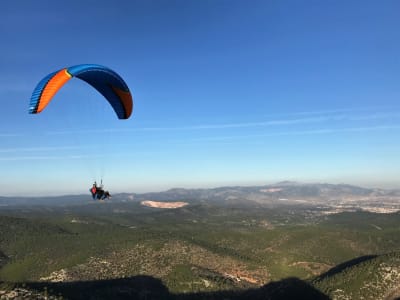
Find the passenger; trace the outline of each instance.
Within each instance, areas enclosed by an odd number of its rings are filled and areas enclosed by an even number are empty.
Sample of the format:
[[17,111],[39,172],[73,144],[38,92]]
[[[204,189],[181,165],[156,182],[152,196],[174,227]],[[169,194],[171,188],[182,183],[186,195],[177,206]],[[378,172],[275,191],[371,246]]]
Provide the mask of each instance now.
[[96,182],[95,182],[90,190],[90,191],[92,195],[93,200],[95,200],[97,192],[97,189]]

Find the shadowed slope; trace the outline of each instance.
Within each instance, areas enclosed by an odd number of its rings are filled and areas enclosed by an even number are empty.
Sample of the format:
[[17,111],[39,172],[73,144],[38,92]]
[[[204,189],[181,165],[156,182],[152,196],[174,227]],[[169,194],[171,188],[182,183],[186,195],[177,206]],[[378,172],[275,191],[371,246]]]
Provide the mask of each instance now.
[[212,300],[215,299],[230,299],[234,300],[249,299],[269,299],[273,300],[288,299],[329,299],[328,297],[317,290],[307,283],[297,278],[290,278],[267,284],[262,287],[256,289],[240,290],[233,290],[213,292],[191,292],[179,294],[171,294],[160,280],[149,276],[135,276],[133,277],[108,280],[54,283],[48,282],[41,282],[17,284],[17,288],[23,286],[24,289],[32,291],[37,298],[37,292],[51,296],[61,296],[65,299],[87,300],[92,299],[144,299],[148,300],[155,299],[175,300],[204,299]]

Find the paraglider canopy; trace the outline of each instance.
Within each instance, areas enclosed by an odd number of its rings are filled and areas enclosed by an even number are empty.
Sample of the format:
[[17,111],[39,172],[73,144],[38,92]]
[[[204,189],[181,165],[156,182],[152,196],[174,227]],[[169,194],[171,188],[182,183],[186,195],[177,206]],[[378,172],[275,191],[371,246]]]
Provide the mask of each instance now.
[[114,71],[104,66],[93,64],[83,64],[65,68],[64,68],[48,75],[41,80],[36,87],[32,95],[29,109],[29,113],[36,114],[44,110],[49,103],[62,86],[73,77],[76,77],[88,83],[104,96],[113,108],[119,119],[128,119],[132,113],[133,107],[133,103],[132,96],[127,85],[121,77]]

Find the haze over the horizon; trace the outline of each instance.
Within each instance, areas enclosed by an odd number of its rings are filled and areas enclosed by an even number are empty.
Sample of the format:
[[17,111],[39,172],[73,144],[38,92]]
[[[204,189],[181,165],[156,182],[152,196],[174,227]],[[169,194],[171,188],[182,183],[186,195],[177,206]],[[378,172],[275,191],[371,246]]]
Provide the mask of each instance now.
[[[52,1],[18,1],[4,3],[0,11],[1,55],[0,94],[3,110],[0,120],[0,166],[2,173],[0,188],[4,195],[85,193],[93,181],[103,177],[108,189],[114,192],[136,192],[159,191],[174,187],[212,187],[226,185],[256,185],[288,180],[311,182],[345,183],[386,188],[398,188],[400,175],[400,86],[399,82],[400,54],[400,1],[301,1],[182,1],[69,1],[64,3]],[[28,115],[28,106],[33,89],[44,76],[58,69],[81,63],[95,63],[107,66],[119,73],[128,84],[134,96],[135,105],[131,120],[119,121],[106,101],[87,84],[75,79],[62,88],[45,111],[38,115]]]

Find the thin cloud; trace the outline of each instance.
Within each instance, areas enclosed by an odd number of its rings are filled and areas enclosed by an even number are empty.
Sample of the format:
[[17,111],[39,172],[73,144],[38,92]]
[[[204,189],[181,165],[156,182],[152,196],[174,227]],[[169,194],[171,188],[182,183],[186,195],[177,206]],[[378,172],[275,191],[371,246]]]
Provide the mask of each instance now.
[[83,147],[75,146],[55,146],[53,147],[26,147],[14,148],[0,149],[0,153],[5,153],[24,152],[43,152],[60,150],[64,150],[79,149]]
[[303,124],[321,123],[335,121],[360,121],[379,120],[393,118],[400,118],[400,113],[376,113],[365,115],[349,114],[338,114],[337,111],[331,111],[332,114],[320,113],[322,115],[313,117],[293,118],[289,119],[289,118],[270,120],[253,122],[239,122],[216,124],[215,123],[184,126],[168,127],[152,127],[130,128],[93,129],[74,130],[64,131],[50,131],[46,133],[50,135],[81,134],[106,133],[108,132],[115,133],[149,131],[179,131],[202,130],[224,129],[237,128],[265,127],[274,126],[279,126]]
[[54,160],[61,159],[61,157],[51,156],[20,156],[16,157],[2,157],[1,156],[0,161],[15,161],[32,160]]
[[0,94],[6,94],[18,92],[16,93],[22,93],[20,92],[26,93],[30,91],[32,91],[32,86],[25,85],[21,84],[14,84],[12,85],[8,84],[4,84],[4,85],[0,83]]
[[370,107],[348,108],[337,109],[327,110],[322,110],[306,111],[289,113],[273,115],[275,117],[280,115],[281,116],[287,116],[306,115],[328,115],[342,113],[351,113],[374,112],[374,113],[378,111],[399,111],[400,109],[400,108],[397,107],[385,106],[374,107],[376,106],[370,106]]
[[0,137],[20,137],[24,136],[22,134],[10,133],[0,133]]
[[82,159],[95,158],[99,158],[106,157],[103,155],[67,155],[65,156],[25,156],[5,157],[0,157],[0,161],[17,161],[36,160],[71,160]]
[[[325,135],[352,132],[368,132],[375,131],[396,130],[400,130],[400,125],[382,125],[378,126],[351,127],[343,128],[328,128],[305,130],[298,130],[273,132],[262,134],[236,135],[199,138],[193,138],[189,140],[174,140],[176,141],[169,140],[169,143],[176,144],[182,144],[186,145],[188,141],[193,142],[224,142],[238,140],[264,138],[269,137],[288,136],[311,135]],[[24,156],[4,157],[0,157],[0,161],[21,161],[32,160],[30,161],[39,160],[47,161],[56,160],[74,160],[106,157],[106,155],[99,155],[73,154],[71,155],[65,155],[61,156],[53,155],[36,155]],[[112,155],[121,157],[124,156],[134,156],[138,154],[130,152],[131,153],[115,153]],[[151,154],[147,151],[142,153],[145,154]],[[38,146],[36,150],[41,149]],[[157,151],[153,151],[153,153],[158,153]],[[52,147],[43,147],[44,148],[51,148]]]
[[338,129],[334,128],[330,128],[310,130],[305,130],[295,131],[297,130],[289,131],[273,132],[264,134],[248,135],[238,135],[228,136],[212,137],[206,138],[190,139],[193,141],[214,141],[233,140],[237,139],[258,138],[267,137],[284,136],[307,135],[313,135],[330,134],[350,132],[364,132],[386,130],[400,130],[400,125],[388,125],[386,126],[379,126],[361,127],[339,128]]

